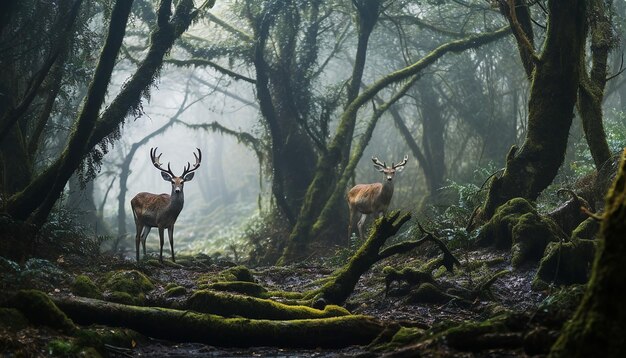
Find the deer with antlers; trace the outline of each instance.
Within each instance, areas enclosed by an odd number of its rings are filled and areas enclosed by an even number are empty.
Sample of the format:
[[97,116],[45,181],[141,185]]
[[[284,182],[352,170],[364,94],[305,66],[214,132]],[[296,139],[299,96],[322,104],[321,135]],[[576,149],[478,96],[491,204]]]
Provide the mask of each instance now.
[[347,197],[350,213],[348,232],[348,240],[352,233],[352,227],[356,214],[360,213],[361,217],[357,225],[360,239],[363,240],[363,226],[369,214],[384,214],[388,207],[392,198],[394,189],[393,179],[396,173],[402,171],[408,160],[408,155],[405,155],[402,161],[397,164],[392,163],[390,167],[386,166],[386,163],[379,160],[375,157],[372,157],[375,169],[383,173],[384,179],[382,183],[362,184],[357,184],[349,190]]
[[137,194],[131,201],[131,205],[136,227],[136,236],[135,240],[136,248],[136,258],[139,263],[139,250],[140,242],[142,243],[144,256],[146,255],[146,239],[152,227],[157,227],[159,231],[160,243],[160,262],[162,262],[164,239],[164,229],[168,229],[169,242],[171,249],[172,261],[175,262],[175,257],[173,243],[173,235],[174,225],[184,205],[184,198],[183,187],[184,183],[193,179],[195,170],[200,166],[202,152],[197,148],[198,153],[193,152],[196,162],[193,166],[188,162],[181,176],[174,175],[172,171],[169,162],[166,170],[161,167],[160,158],[162,153],[157,156],[157,148],[151,148],[150,153],[151,160],[154,166],[161,171],[161,175],[164,180],[170,182],[172,187],[171,194],[155,194],[144,192]]

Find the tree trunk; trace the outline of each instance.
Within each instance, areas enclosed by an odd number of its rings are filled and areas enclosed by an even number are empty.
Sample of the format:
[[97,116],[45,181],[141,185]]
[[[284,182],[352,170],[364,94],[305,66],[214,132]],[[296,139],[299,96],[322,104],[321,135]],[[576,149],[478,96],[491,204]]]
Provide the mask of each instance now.
[[591,0],[589,7],[589,11],[591,43],[592,66],[589,75],[586,70],[585,57],[581,58],[581,76],[578,97],[578,110],[580,114],[586,139],[597,170],[601,171],[612,155],[607,142],[603,124],[603,115],[602,106],[607,75],[607,65],[609,53],[615,42],[613,33],[612,24],[609,13],[605,7],[604,0]]
[[626,290],[626,272],[624,268],[623,260],[626,253],[626,211],[626,149],[622,154],[619,171],[607,198],[606,207],[601,226],[601,235],[594,262],[591,277],[584,296],[572,320],[567,323],[560,337],[552,348],[550,357],[622,357],[626,349],[626,341],[623,337],[623,333],[626,328],[626,309],[623,303],[624,294]]
[[572,1],[550,0],[549,5],[549,23],[546,41],[542,55],[537,61],[533,75],[529,104],[528,131],[523,146],[518,150],[514,146],[507,156],[506,169],[502,177],[492,179],[487,200],[483,209],[483,218],[490,218],[498,207],[510,199],[518,197],[534,200],[553,180],[564,159],[569,131],[572,121],[580,70],[580,60],[583,55],[586,35],[586,16],[585,1],[581,0]]
[[[96,145],[108,140],[113,141],[120,125],[124,120],[129,112],[137,109],[145,90],[153,83],[155,77],[163,62],[163,57],[177,39],[188,27],[198,11],[193,9],[193,2],[186,0],[177,3],[175,15],[170,20],[171,12],[171,1],[163,1],[160,6],[157,26],[151,34],[151,46],[145,58],[128,82],[123,86],[121,91],[102,114],[97,121],[92,116],[97,105],[86,106],[81,117],[85,117],[87,122],[92,124],[91,129],[88,134],[84,123],[79,125],[80,130],[75,132],[63,155],[27,186],[25,190],[9,198],[7,205],[7,212],[17,219],[25,220],[30,217],[31,222],[41,223],[47,216],[52,206],[60,194],[65,184],[71,175],[81,164],[83,158],[93,150]],[[53,191],[50,183],[54,183]],[[115,28],[123,25],[114,25]]]
[[364,91],[348,105],[340,118],[335,137],[318,161],[314,178],[309,186],[295,226],[292,230],[279,264],[291,262],[305,255],[306,247],[309,241],[312,227],[330,195],[328,188],[332,188],[335,182],[332,177],[341,161],[341,153],[344,143],[352,139],[348,137],[351,121],[361,107],[373,98],[384,88],[390,85],[406,79],[419,73],[448,52],[460,52],[470,48],[476,48],[505,36],[508,32],[509,28],[502,28],[493,32],[470,36],[463,39],[450,42],[440,46],[413,64],[385,76]]
[[72,320],[81,324],[100,324],[127,327],[152,337],[182,342],[193,342],[225,347],[243,347],[266,346],[300,348],[338,348],[353,345],[365,345],[373,341],[386,328],[382,323],[370,317],[353,315],[316,319],[282,320],[258,320],[246,318],[226,318],[215,315],[161,308],[128,306],[120,304],[84,298],[66,298],[54,300],[58,307]]

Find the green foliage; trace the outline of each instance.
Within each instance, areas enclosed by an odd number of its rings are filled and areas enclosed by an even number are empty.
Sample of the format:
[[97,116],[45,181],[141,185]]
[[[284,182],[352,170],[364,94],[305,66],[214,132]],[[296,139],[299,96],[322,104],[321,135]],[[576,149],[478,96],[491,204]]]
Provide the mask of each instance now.
[[39,240],[51,245],[59,251],[50,256],[56,258],[54,255],[71,254],[88,257],[98,256],[100,252],[100,246],[103,241],[109,238],[105,236],[96,236],[89,232],[87,228],[81,223],[76,214],[61,206],[51,213],[49,218],[40,231]]

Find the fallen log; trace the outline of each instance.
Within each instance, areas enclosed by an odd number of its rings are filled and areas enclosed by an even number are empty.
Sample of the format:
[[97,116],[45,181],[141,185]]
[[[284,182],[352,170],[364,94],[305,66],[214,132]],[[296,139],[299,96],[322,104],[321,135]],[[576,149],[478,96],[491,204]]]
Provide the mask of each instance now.
[[367,345],[386,329],[383,323],[371,317],[356,315],[316,319],[284,320],[279,321],[238,318],[226,318],[216,315],[162,308],[132,306],[85,298],[64,298],[53,298],[54,303],[73,321],[80,324],[98,324],[129,328],[150,337],[180,342],[195,342],[224,347],[240,347],[267,346],[291,348],[339,348],[354,345]]

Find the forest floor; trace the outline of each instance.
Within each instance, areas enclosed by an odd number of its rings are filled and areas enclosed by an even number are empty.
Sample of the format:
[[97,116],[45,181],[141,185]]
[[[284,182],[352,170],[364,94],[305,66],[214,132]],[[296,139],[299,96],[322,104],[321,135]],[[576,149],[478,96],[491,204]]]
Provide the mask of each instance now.
[[[428,330],[437,327],[449,327],[469,321],[483,322],[501,312],[522,313],[522,318],[531,321],[551,303],[558,288],[540,292],[530,289],[536,267],[530,266],[511,270],[509,253],[492,249],[455,250],[463,267],[450,274],[443,267],[433,270],[433,277],[442,285],[449,288],[472,288],[495,272],[510,270],[508,274],[499,277],[489,288],[489,294],[476,299],[472,302],[451,300],[446,303],[413,303],[406,298],[412,287],[406,283],[393,282],[387,293],[383,270],[384,266],[401,267],[420,267],[437,256],[437,250],[427,247],[423,250],[393,257],[379,262],[363,275],[345,306],[352,313],[372,316],[386,323],[397,323],[402,326]],[[100,289],[105,278],[110,272],[136,270],[146,275],[154,284],[154,288],[145,294],[145,306],[171,306],[172,302],[184,300],[203,285],[209,283],[222,272],[236,264],[226,261],[216,261],[205,255],[189,257],[179,256],[176,265],[167,260],[161,265],[152,252],[138,266],[133,259],[108,255],[86,258],[79,255],[65,255],[43,259],[31,259],[21,266],[0,257],[2,269],[0,303],[18,289],[38,289],[54,297],[74,297],[73,283],[79,275],[88,276]],[[282,357],[379,356],[391,351],[374,351],[372,347],[356,346],[340,349],[288,349],[268,347],[240,348],[224,348],[195,343],[179,343],[143,337],[132,341],[132,349],[106,346],[109,357],[181,357],[194,356],[217,357],[252,357],[261,356]],[[348,260],[335,259],[326,261],[310,262],[284,267],[259,267],[251,270],[255,282],[269,290],[301,292],[317,288],[338,266]],[[30,326],[18,330],[5,328],[0,323],[0,349],[3,357],[60,355],[50,343],[69,339],[61,333],[43,326],[36,327]],[[444,339],[420,351],[422,356],[443,357],[496,357],[529,356],[522,346],[516,345],[483,349],[459,349],[450,347]],[[577,302],[576,298],[573,304],[559,307],[559,326],[571,314]],[[175,296],[171,294],[171,287],[182,287]],[[556,334],[552,328],[549,335],[554,338]],[[543,356],[535,352],[532,356]]]

